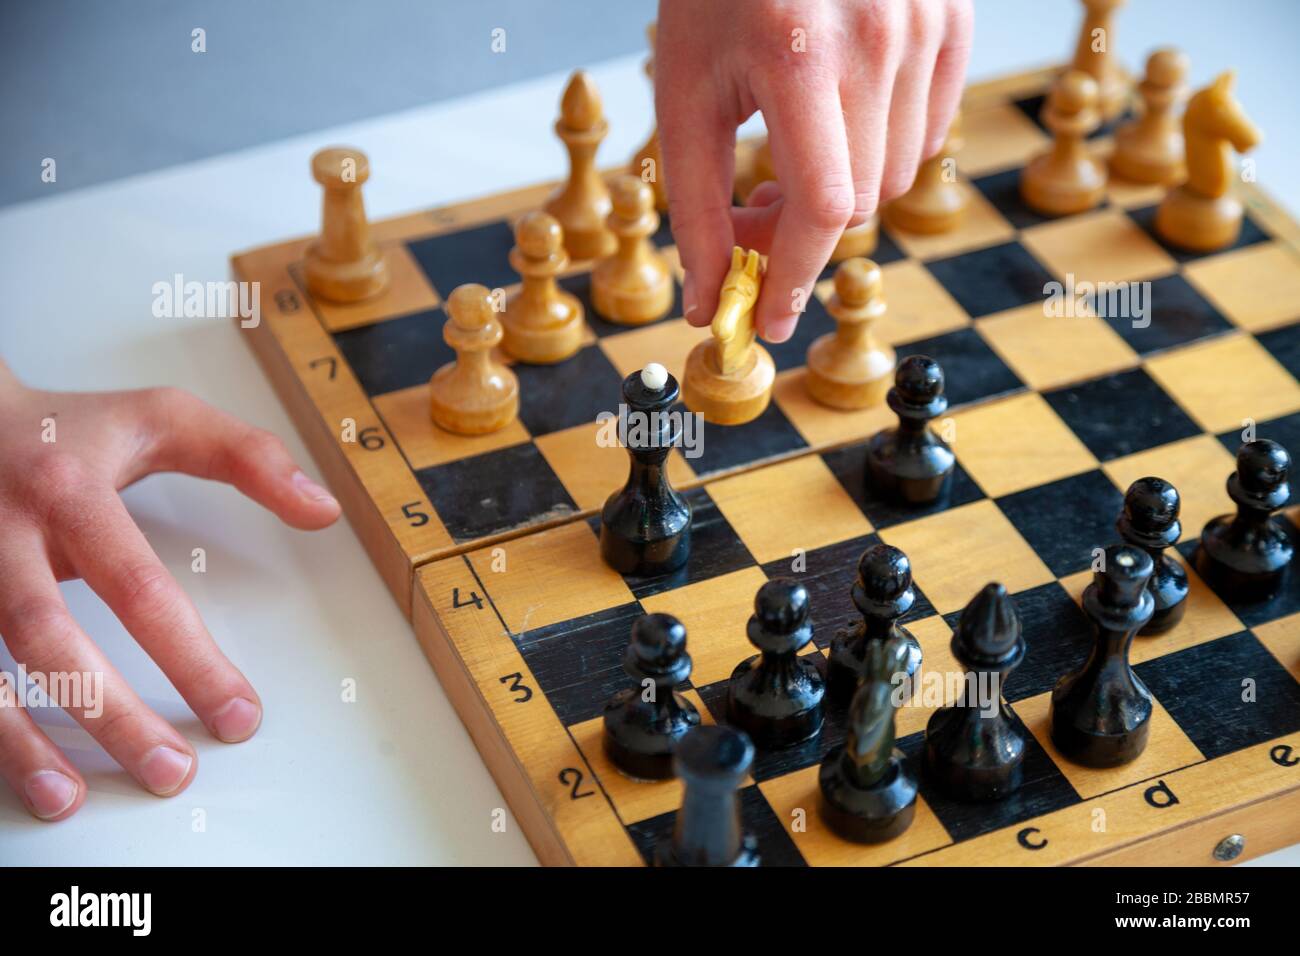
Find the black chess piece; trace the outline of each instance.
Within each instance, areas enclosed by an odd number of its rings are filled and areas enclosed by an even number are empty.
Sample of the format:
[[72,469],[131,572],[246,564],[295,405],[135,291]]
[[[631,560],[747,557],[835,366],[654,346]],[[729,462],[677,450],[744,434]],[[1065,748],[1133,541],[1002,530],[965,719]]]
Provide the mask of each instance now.
[[726,726],[702,725],[689,732],[678,747],[674,762],[676,774],[684,783],[683,802],[677,814],[671,839],[661,840],[656,847],[656,864],[660,866],[717,866],[750,867],[759,865],[759,856],[755,839],[743,831],[738,790],[753,761],[755,747],[743,732]]
[[787,746],[814,736],[822,729],[825,683],[814,660],[797,655],[813,638],[813,627],[809,617],[809,596],[803,585],[784,577],[767,581],[756,593],[754,613],[747,622],[747,639],[762,652],[741,662],[733,671],[728,687],[727,710],[729,723],[745,731],[759,748],[773,749]]
[[1263,439],[1243,444],[1237,452],[1237,467],[1227,482],[1228,493],[1238,507],[1237,514],[1215,517],[1205,525],[1195,557],[1195,568],[1202,578],[1220,593],[1232,600],[1245,602],[1266,600],[1278,591],[1295,550],[1290,539],[1273,512],[1287,504],[1290,496],[1288,477],[1291,460],[1286,448],[1274,441]]
[[1117,529],[1126,543],[1143,549],[1153,559],[1154,569],[1148,585],[1153,597],[1155,609],[1150,621],[1139,631],[1143,635],[1154,635],[1170,630],[1181,621],[1185,613],[1189,588],[1188,576],[1182,565],[1164,552],[1168,547],[1177,543],[1183,531],[1179,520],[1180,495],[1172,484],[1158,477],[1145,477],[1132,483],[1126,493],[1122,512],[1117,522]]
[[951,642],[952,655],[967,669],[961,699],[936,711],[929,720],[926,731],[926,773],[945,791],[956,798],[974,801],[1001,800],[1015,792],[1022,784],[1025,738],[1001,695],[1007,676],[1022,660],[1026,647],[1016,610],[1003,584],[989,583],[964,608]]
[[861,621],[835,635],[832,640],[827,668],[828,691],[833,705],[841,708],[849,703],[865,671],[866,649],[872,643],[898,637],[905,641],[906,671],[909,679],[914,676],[921,663],[922,653],[919,643],[897,620],[913,606],[915,598],[912,582],[910,562],[905,553],[890,545],[878,543],[865,550],[859,559],[856,580],[851,590],[852,601],[862,616]]
[[1129,665],[1128,654],[1134,636],[1151,618],[1155,601],[1147,585],[1155,564],[1145,551],[1129,545],[1114,545],[1105,550],[1103,569],[1095,572],[1093,582],[1083,591],[1082,608],[1094,627],[1094,647],[1082,668],[1062,678],[1052,692],[1050,720],[1052,741],[1059,752],[1070,760],[1091,767],[1111,767],[1133,761],[1146,746],[1152,709],[1151,694]]
[[896,837],[909,827],[915,814],[917,783],[907,767],[903,753],[895,748],[895,674],[902,672],[907,656],[906,644],[900,637],[872,642],[867,651],[867,670],[850,703],[847,742],[832,749],[821,763],[819,775],[821,817],[833,832],[845,839],[865,843],[879,843]]
[[956,458],[949,445],[933,433],[928,422],[947,411],[948,403],[944,394],[944,374],[938,362],[924,355],[913,355],[901,362],[895,372],[895,384],[887,394],[887,404],[898,415],[899,423],[896,428],[883,429],[871,438],[866,449],[867,476],[870,488],[881,497],[909,505],[928,505],[936,502],[946,494]]
[[662,575],[678,569],[689,557],[691,507],[668,483],[666,461],[671,450],[681,439],[680,416],[669,412],[680,393],[677,381],[660,366],[651,365],[626,377],[621,388],[627,415],[620,417],[621,436],[630,456],[630,474],[624,487],[608,498],[601,512],[600,547],[605,563],[623,574],[641,576]]
[[686,648],[686,629],[675,617],[660,612],[640,617],[634,624],[623,666],[636,685],[615,694],[605,706],[603,742],[606,755],[624,773],[637,779],[665,779],[672,776],[674,752],[687,732],[700,724],[700,716],[693,704],[673,689],[688,679],[693,664]]

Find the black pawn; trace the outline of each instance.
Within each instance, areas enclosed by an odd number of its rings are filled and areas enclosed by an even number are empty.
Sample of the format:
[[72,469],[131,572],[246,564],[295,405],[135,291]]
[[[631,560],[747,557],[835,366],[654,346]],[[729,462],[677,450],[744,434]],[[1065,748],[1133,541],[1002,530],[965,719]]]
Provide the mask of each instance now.
[[1124,544],[1106,548],[1103,570],[1094,572],[1094,581],[1083,591],[1083,610],[1094,626],[1094,646],[1088,659],[1079,670],[1062,678],[1052,692],[1050,721],[1052,742],[1061,754],[1077,763],[1092,767],[1114,767],[1131,761],[1141,754],[1146,745],[1152,708],[1151,694],[1129,665],[1128,654],[1134,635],[1148,622],[1154,610],[1154,599],[1147,586],[1155,564],[1145,551]]
[[622,574],[640,576],[660,575],[674,571],[688,560],[690,545],[691,506],[668,484],[666,462],[671,449],[681,438],[680,415],[668,413],[679,395],[679,385],[673,376],[667,374],[661,388],[651,388],[655,380],[649,369],[625,377],[621,389],[627,414],[620,415],[620,432],[630,456],[630,474],[624,487],[608,498],[601,512],[600,547],[605,563]]
[[868,651],[868,670],[849,707],[849,726],[846,743],[831,750],[820,765],[819,780],[821,795],[820,814],[830,829],[843,838],[862,843],[879,843],[899,835],[911,824],[915,811],[917,783],[906,767],[904,754],[895,748],[895,674],[901,672],[907,653],[905,643],[899,637],[873,643]]
[[926,732],[926,773],[944,790],[958,799],[977,801],[1004,799],[1017,790],[1022,782],[1025,739],[1001,696],[1007,676],[1020,662],[1026,649],[1017,612],[1003,584],[989,583],[965,606],[950,645],[954,656],[967,670],[961,700],[938,710],[928,721]]
[[759,858],[754,837],[743,832],[738,791],[753,761],[754,746],[743,732],[725,726],[703,725],[691,731],[680,743],[675,760],[675,771],[684,784],[683,802],[677,813],[671,840],[663,840],[656,846],[656,863],[661,866],[718,866],[749,867],[758,865]]
[[1231,600],[1244,602],[1264,600],[1276,593],[1293,556],[1293,546],[1282,526],[1272,515],[1289,501],[1288,475],[1291,459],[1284,446],[1270,440],[1257,440],[1242,445],[1238,450],[1236,471],[1228,478],[1227,491],[1238,507],[1236,515],[1217,516],[1205,525],[1195,557],[1196,571],[1217,591]]
[[896,428],[882,430],[872,437],[866,449],[867,478],[875,494],[909,505],[926,505],[936,502],[945,494],[955,463],[955,456],[949,446],[932,432],[928,422],[947,411],[948,401],[943,395],[944,379],[942,368],[935,360],[923,355],[913,355],[901,362],[896,371],[895,384],[887,394],[887,404],[898,415],[899,423]]
[[823,720],[824,681],[814,661],[797,654],[812,640],[813,627],[809,619],[809,596],[804,586],[788,578],[776,578],[765,583],[755,595],[755,613],[748,620],[747,637],[762,653],[744,660],[733,670],[728,687],[727,713],[729,723],[745,731],[759,748],[779,748],[808,739],[820,731]]
[[904,641],[906,654],[906,671],[909,678],[914,676],[921,663],[922,651],[916,639],[896,621],[912,607],[915,599],[909,560],[904,552],[892,546],[881,543],[868,548],[859,558],[856,580],[851,591],[852,600],[863,619],[852,627],[833,636],[827,668],[828,689],[832,703],[838,707],[847,706],[866,670],[866,655],[869,645],[898,637]]
[[1155,610],[1149,623],[1140,630],[1142,635],[1153,635],[1165,632],[1177,625],[1184,616],[1189,589],[1188,576],[1182,565],[1164,553],[1166,548],[1177,543],[1183,531],[1179,520],[1180,495],[1172,484],[1158,477],[1146,477],[1135,481],[1126,492],[1123,510],[1117,522],[1117,529],[1126,543],[1143,549],[1153,560],[1154,569],[1148,585],[1153,597]]
[[614,695],[604,708],[604,752],[620,770],[632,777],[642,779],[666,779],[673,775],[673,754],[683,737],[700,723],[700,716],[691,702],[673,690],[687,680],[693,664],[686,650],[686,629],[676,618],[668,614],[656,613],[639,618],[633,625],[631,640],[624,658],[624,670],[637,684]]

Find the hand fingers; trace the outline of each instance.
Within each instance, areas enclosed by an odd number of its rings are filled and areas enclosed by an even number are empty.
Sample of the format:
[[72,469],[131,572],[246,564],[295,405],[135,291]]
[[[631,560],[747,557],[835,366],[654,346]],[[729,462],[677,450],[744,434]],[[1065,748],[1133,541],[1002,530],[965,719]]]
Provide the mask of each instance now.
[[731,216],[734,181],[735,120],[726,113],[715,88],[691,86],[700,80],[689,63],[675,62],[688,56],[683,44],[663,42],[665,26],[661,25],[656,71],[656,95],[661,150],[669,192],[671,226],[684,271],[683,304],[685,317],[691,325],[702,326],[711,321],[721,283],[729,265],[734,239]]
[[[799,76],[768,77],[755,91],[768,125],[774,165],[784,199],[772,239],[768,267],[757,308],[756,322],[759,333],[773,343],[788,339],[798,320],[796,306],[805,301],[854,211],[855,200],[846,133],[839,96],[833,81],[811,70]],[[778,94],[772,87],[783,86]]]
[[[86,788],[85,781],[68,760],[31,718],[25,708],[5,702],[0,705],[0,773],[33,815],[43,820],[52,821],[68,817],[78,809],[85,800]],[[7,684],[8,690],[0,686],[0,693],[22,694],[23,689]]]
[[861,56],[852,69],[840,82],[840,93],[843,101],[852,168],[855,206],[849,226],[860,226],[875,215],[878,208],[888,149],[892,146],[891,107],[897,73],[904,43],[899,12],[894,3],[863,6],[857,25],[857,41],[861,49]]
[[244,676],[218,648],[188,596],[155,555],[121,501],[111,489],[85,492],[75,511],[55,511],[51,531],[57,546],[79,576],[99,595],[170,680],[212,734],[225,742],[240,742],[253,734],[261,721],[262,708],[258,696]]
[[951,123],[960,103],[966,70],[971,48],[974,17],[969,0],[951,0],[944,38],[935,61],[930,87],[924,153],[924,159],[937,154],[946,140]]
[[10,534],[0,547],[0,579],[6,586],[0,597],[0,632],[14,659],[30,673],[57,677],[80,690],[80,700],[57,700],[142,787],[162,797],[183,791],[193,777],[197,763],[193,750],[183,736],[145,705],[71,617],[46,562],[43,543],[35,532],[29,535]]
[[245,495],[267,508],[292,527],[309,530],[325,527],[337,519],[341,509],[335,498],[301,472],[278,437],[221,411],[183,390],[163,387],[139,393],[155,439],[149,470],[169,470],[231,484]]
[[940,28],[937,18],[942,15],[932,4],[912,4],[910,10],[912,22],[903,26],[915,38],[898,67],[890,100],[884,164],[879,182],[881,204],[902,195],[913,185],[926,143],[931,79],[941,37]]

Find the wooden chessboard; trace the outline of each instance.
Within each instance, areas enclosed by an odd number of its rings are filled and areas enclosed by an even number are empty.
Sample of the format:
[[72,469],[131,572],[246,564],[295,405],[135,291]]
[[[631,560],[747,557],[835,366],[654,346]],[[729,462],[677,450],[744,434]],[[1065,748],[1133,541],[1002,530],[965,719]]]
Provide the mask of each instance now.
[[[882,231],[874,258],[882,267],[889,312],[878,331],[903,355],[928,353],[945,367],[958,466],[951,499],[941,510],[902,511],[865,495],[862,441],[890,419],[887,411],[835,412],[810,402],[800,384],[805,347],[830,327],[823,280],[792,342],[770,348],[779,372],[770,411],[744,427],[706,429],[700,458],[673,453],[672,477],[695,507],[692,559],[677,575],[652,581],[625,579],[600,562],[593,513],[626,476],[626,453],[595,444],[595,413],[615,408],[621,376],[655,360],[680,377],[686,353],[703,333],[675,316],[635,330],[604,324],[589,307],[587,263],[576,263],[563,283],[586,301],[590,338],[577,357],[557,367],[516,367],[521,383],[521,421],[500,434],[470,440],[438,432],[427,419],[427,378],[451,356],[441,337],[441,299],[463,281],[512,288],[510,219],[541,204],[549,184],[375,224],[394,282],[381,298],[347,308],[311,301],[300,279],[304,239],[235,256],[237,278],[262,282],[263,323],[246,334],[388,585],[411,616],[417,636],[541,860],[547,863],[638,864],[672,825],[680,784],[633,782],[614,771],[600,752],[602,703],[627,682],[620,663],[634,618],[666,610],[686,623],[695,670],[685,691],[709,721],[718,717],[731,668],[753,652],[743,632],[756,590],[769,575],[796,575],[810,587],[819,655],[854,612],[848,594],[858,553],[882,539],[910,555],[919,599],[906,620],[936,674],[956,668],[947,645],[960,608],[989,579],[1006,584],[1023,619],[1029,654],[1005,688],[1011,708],[1030,733],[1024,788],[1001,804],[956,804],[923,783],[915,823],[896,841],[866,849],[829,836],[816,815],[816,764],[845,731],[834,715],[817,740],[785,752],[759,754],[741,804],[766,863],[1213,863],[1212,848],[1229,833],[1246,835],[1246,857],[1300,840],[1300,573],[1268,604],[1244,605],[1208,589],[1193,573],[1187,618],[1170,634],[1136,641],[1131,659],[1157,700],[1148,749],[1135,763],[1105,772],[1074,766],[1056,754],[1047,736],[1048,695],[1056,679],[1087,656],[1089,630],[1078,604],[1095,547],[1111,543],[1124,487],[1148,473],[1168,478],[1182,493],[1185,562],[1206,519],[1232,508],[1224,488],[1244,423],[1300,452],[1300,228],[1253,184],[1241,184],[1249,219],[1232,250],[1192,256],[1164,246],[1151,227],[1159,190],[1113,183],[1102,209],[1048,221],[1019,202],[1018,169],[1050,141],[1035,118],[1053,71],[1041,70],[969,89],[964,106],[965,145],[957,161],[973,199],[964,227],[952,234],[925,238]],[[1150,281],[1150,324],[1098,315],[1047,318],[1043,304],[1046,283]],[[900,746],[915,762],[932,705],[920,699],[898,711]],[[676,261],[666,223],[655,240]],[[1286,517],[1300,542],[1300,508]],[[359,440],[340,440],[348,418]]]

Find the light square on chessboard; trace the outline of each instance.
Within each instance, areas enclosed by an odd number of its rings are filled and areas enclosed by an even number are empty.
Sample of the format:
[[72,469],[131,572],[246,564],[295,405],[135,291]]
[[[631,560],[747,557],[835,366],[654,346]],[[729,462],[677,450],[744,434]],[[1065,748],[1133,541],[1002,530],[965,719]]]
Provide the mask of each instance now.
[[664,366],[681,385],[687,356],[695,345],[710,334],[707,327],[699,328],[690,326],[683,317],[659,321],[640,328],[601,338],[598,345],[623,377],[641,369],[650,362],[656,362]]
[[1300,682],[1300,612],[1253,628],[1255,636],[1296,680]]
[[1205,430],[1216,433],[1241,428],[1249,421],[1265,421],[1300,410],[1300,384],[1252,337],[1246,334],[1229,334],[1208,342],[1156,356],[1148,360],[1147,369],[1161,385]]
[[756,560],[761,564],[790,556],[796,548],[806,552],[823,546],[869,534],[873,527],[819,455],[808,455],[717,481],[708,486],[709,495]]
[[1021,243],[1062,282],[1072,275],[1074,283],[1126,282],[1153,278],[1176,271],[1176,262],[1121,209],[1106,208],[1033,226],[1021,231]]
[[1133,761],[1118,767],[1099,769],[1076,764],[1058,752],[1051,740],[1050,710],[1051,692],[1016,702],[1014,710],[1082,798],[1087,799],[1200,762],[1205,758],[1156,699],[1153,703],[1148,742],[1142,753]]
[[[913,679],[913,692],[911,698],[895,710],[896,739],[900,739],[925,730],[930,718],[939,707],[953,702],[945,695],[950,675],[964,675],[965,671],[952,654],[951,645],[952,630],[942,616],[937,614],[918,620],[903,620],[902,625],[918,642],[922,649],[921,665]],[[941,699],[932,688],[927,694],[927,686],[937,686],[933,682],[943,680],[944,694]]]
[[[860,844],[838,837],[823,822],[819,808],[821,797],[818,779],[820,765],[815,765],[761,782],[759,788],[807,862],[814,866],[883,866],[948,845],[953,841],[922,796],[918,794],[913,822],[900,836],[881,844]],[[796,818],[804,821],[802,831],[793,827]]]
[[914,580],[941,615],[962,609],[979,590],[990,581],[1000,582],[1013,594],[1054,580],[1052,573],[992,501],[986,499],[884,529],[879,534],[885,542],[903,550],[911,558]]
[[[599,509],[607,498],[626,483],[630,466],[628,452],[620,446],[603,447],[598,442],[598,434],[609,426],[599,422],[592,422],[536,437],[533,441],[580,510]],[[694,483],[695,473],[679,449],[672,449],[668,459],[668,478],[674,488],[683,489]]]
[[312,303],[326,329],[335,332],[373,323],[386,318],[434,309],[441,301],[422,270],[404,243],[394,243],[381,246],[389,273],[389,283],[385,290],[374,297],[354,303],[335,303],[312,296]]
[[[516,634],[634,602],[634,598],[621,576],[606,565],[601,557],[598,538],[584,521],[576,521],[469,553],[468,557],[511,634]],[[504,570],[494,570],[494,563],[500,566],[504,561]]]
[[1000,497],[1096,468],[1099,462],[1038,393],[1027,393],[955,413],[952,445],[960,463],[989,497]]
[[[928,235],[891,229],[890,235],[901,249],[914,259],[933,259],[954,255],[981,247],[995,245],[1012,240],[1015,236],[1015,229],[982,194],[967,181],[962,180],[956,185],[967,197],[968,205],[959,226],[947,232]],[[958,164],[962,160],[958,154]]]
[[[971,325],[971,319],[956,301],[921,263],[907,258],[880,267],[886,308],[885,315],[872,324],[872,334],[881,341],[893,346],[918,340],[931,338]],[[823,301],[828,300],[833,291],[833,278],[818,284],[817,290]]]
[[[633,779],[620,772],[605,754],[603,744],[603,716],[599,716],[569,728],[575,742],[612,803],[620,819],[627,825],[679,809],[682,798],[682,782],[676,778],[654,781]],[[695,689],[688,689],[678,692],[694,705],[705,725],[713,724],[712,715]]]
[[1024,164],[1029,158],[1051,146],[1051,139],[1020,110],[1011,104],[1000,104],[992,106],[967,110],[962,115],[963,146],[957,155],[958,168],[961,174],[974,178]]
[[1207,298],[1234,324],[1251,332],[1263,332],[1300,319],[1300,253],[1281,242],[1265,242],[1186,264],[1184,273],[1190,283]]
[[[1244,627],[1237,617],[1202,580],[1175,549],[1169,548],[1165,553],[1180,564],[1188,572],[1189,592],[1183,619],[1172,629],[1162,634],[1148,636],[1139,634],[1132,643],[1129,657],[1131,665],[1140,663],[1241,631]],[[1060,584],[1080,606],[1084,590],[1093,580],[1093,571],[1087,570],[1061,579]]]
[[850,411],[833,409],[816,402],[809,394],[805,382],[806,370],[801,367],[778,372],[773,387],[773,399],[785,416],[809,445],[819,447],[847,442],[870,436],[882,428],[897,425],[897,417],[882,403],[863,409]]
[[1235,507],[1226,491],[1226,480],[1235,468],[1235,459],[1214,436],[1202,434],[1108,461],[1101,468],[1123,493],[1138,479],[1152,476],[1166,479],[1179,491],[1181,502],[1180,521],[1182,525],[1181,541],[1198,538],[1205,523],[1213,517],[1232,511]]
[[1138,355],[1102,320],[1094,315],[1048,316],[1041,303],[1033,303],[981,319],[976,327],[979,334],[1008,366],[1030,387],[1039,391],[1101,376],[1138,365]]
[[691,683],[698,687],[728,679],[737,664],[757,652],[746,636],[747,621],[752,614],[755,595],[767,579],[761,568],[752,566],[740,570],[642,598],[641,605],[647,613],[666,613],[674,615],[685,625],[687,632],[687,648],[693,660]]
[[429,386],[424,384],[373,397],[372,402],[412,468],[419,470],[529,441],[529,433],[517,418],[498,431],[478,436],[462,436],[445,431],[432,423],[430,416],[430,399]]

